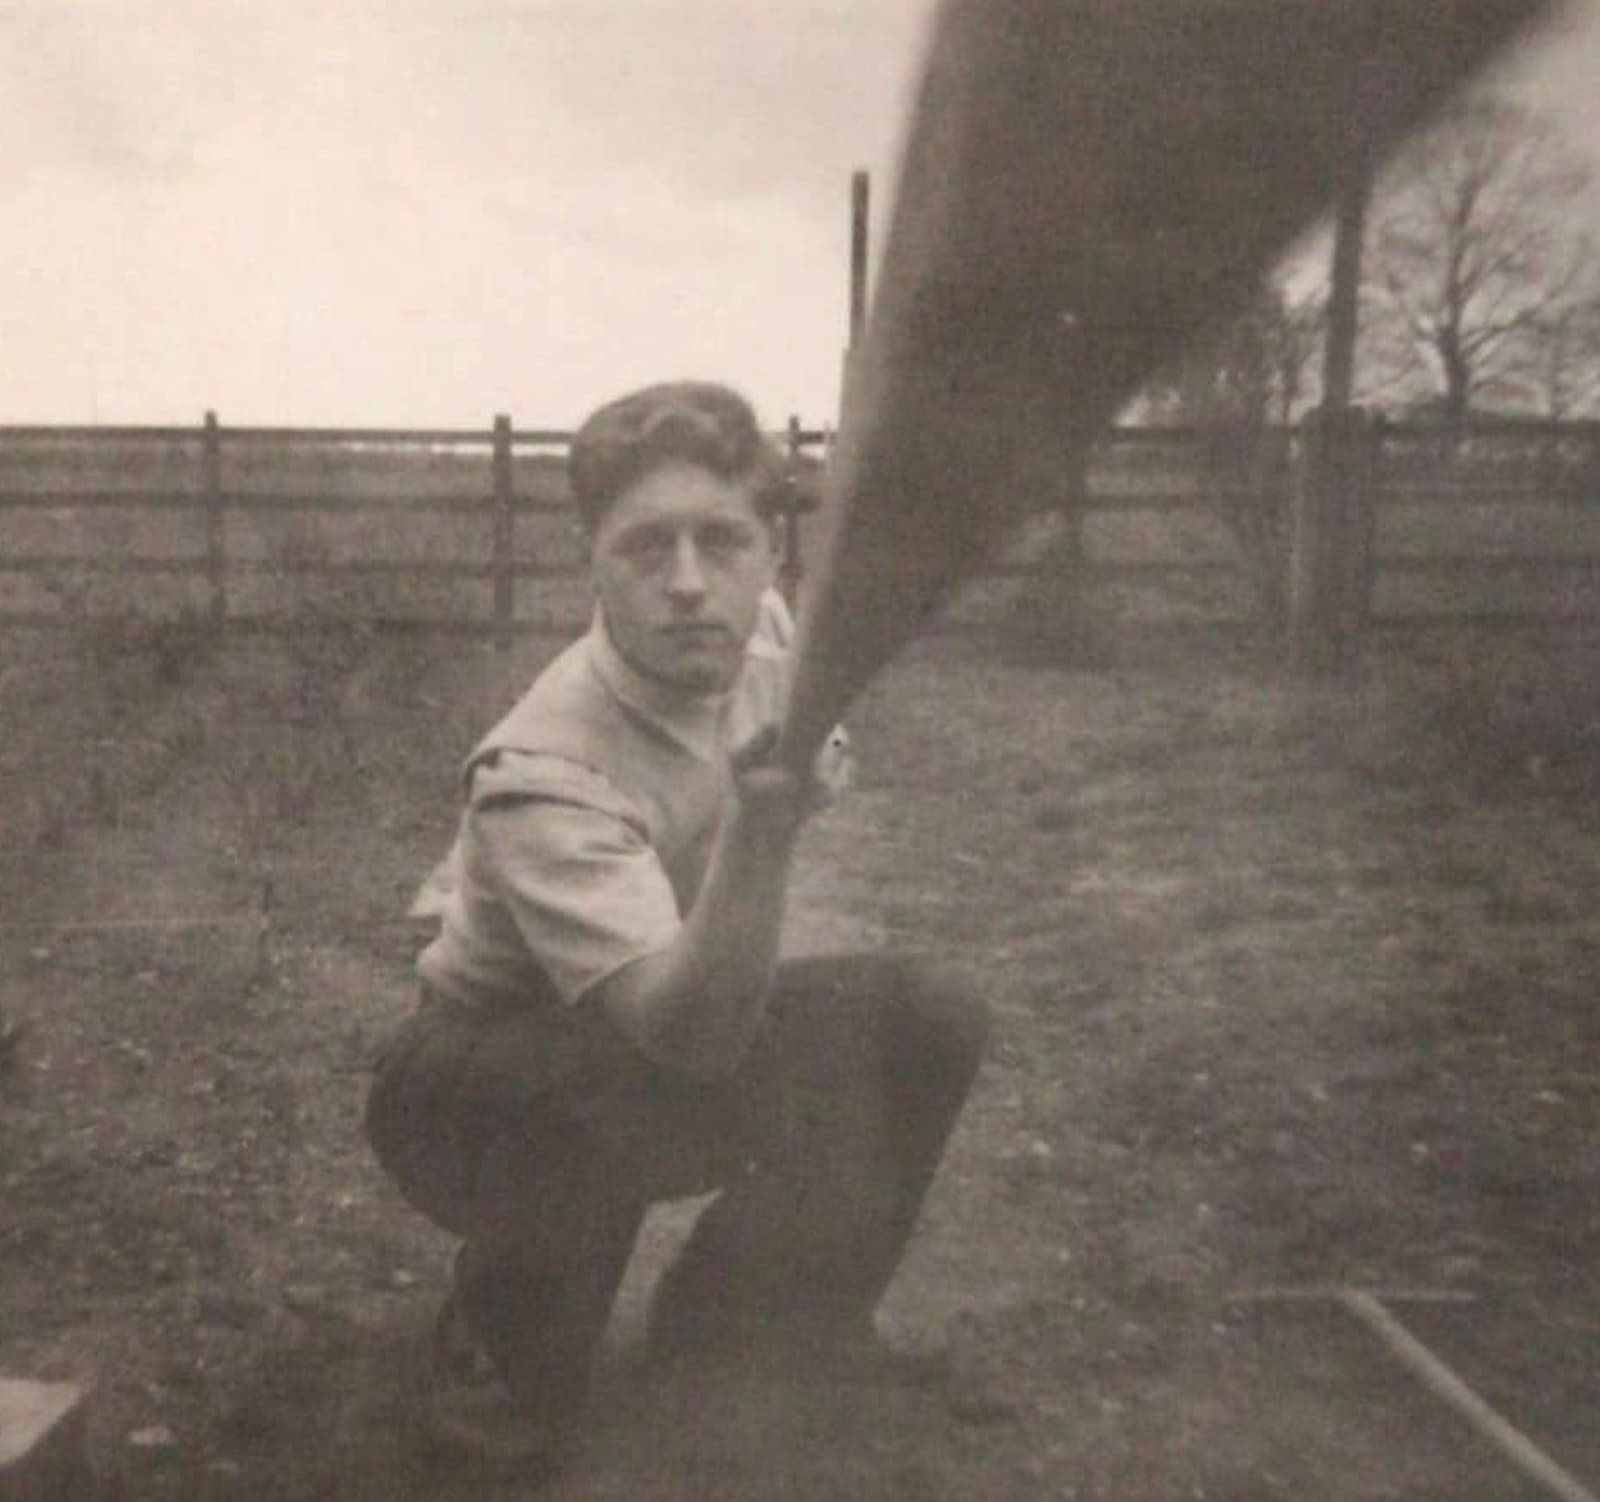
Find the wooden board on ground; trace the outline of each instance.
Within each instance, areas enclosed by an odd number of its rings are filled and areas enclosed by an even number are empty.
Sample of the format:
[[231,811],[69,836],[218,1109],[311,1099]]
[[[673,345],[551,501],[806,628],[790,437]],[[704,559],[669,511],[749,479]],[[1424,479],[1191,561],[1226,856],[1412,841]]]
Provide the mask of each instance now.
[[49,1502],[83,1495],[86,1478],[83,1441],[88,1392],[77,1384],[0,1376],[0,1502]]

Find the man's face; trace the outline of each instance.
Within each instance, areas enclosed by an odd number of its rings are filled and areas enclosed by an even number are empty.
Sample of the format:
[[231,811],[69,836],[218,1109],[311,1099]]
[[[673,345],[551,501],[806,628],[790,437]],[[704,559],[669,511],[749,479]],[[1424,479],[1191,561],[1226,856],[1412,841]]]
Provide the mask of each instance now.
[[726,481],[694,466],[676,464],[653,470],[620,495],[602,517],[591,540],[592,572],[612,641],[625,661],[647,678],[694,693],[717,692],[732,686],[740,670],[746,643],[755,627],[761,596],[774,580],[777,558],[774,528],[756,509],[750,484]]

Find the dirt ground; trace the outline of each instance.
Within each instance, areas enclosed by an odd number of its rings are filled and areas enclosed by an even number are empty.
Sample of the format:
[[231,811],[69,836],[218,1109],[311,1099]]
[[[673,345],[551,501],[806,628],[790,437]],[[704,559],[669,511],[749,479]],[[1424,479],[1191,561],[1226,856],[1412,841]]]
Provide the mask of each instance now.
[[[994,1047],[884,1318],[901,1339],[949,1346],[953,1380],[923,1389],[803,1381],[753,1369],[650,1371],[633,1354],[640,1307],[692,1206],[657,1212],[629,1275],[587,1445],[571,1474],[540,1494],[560,1499],[1447,1499],[1517,1499],[1542,1495],[1396,1364],[1372,1335],[1327,1302],[1241,1303],[1260,1290],[1348,1285],[1471,1296],[1391,1307],[1507,1417],[1591,1485],[1600,1485],[1600,1138],[1595,980],[1600,969],[1600,647],[1487,638],[1382,654],[1350,686],[1297,690],[1259,648],[1122,646],[1091,670],[1061,664],[1048,653],[930,645],[886,677],[855,715],[859,786],[808,833],[794,899],[793,948],[865,945],[930,953],[990,1000]],[[217,647],[175,628],[11,637],[0,673],[0,1050],[0,1371],[93,1381],[91,1450],[103,1497],[117,1501],[518,1498],[529,1488],[472,1481],[430,1463],[417,1439],[416,1362],[451,1248],[403,1207],[369,1162],[357,1124],[373,1047],[411,1003],[409,893],[448,840],[453,764],[540,655],[324,633]]]

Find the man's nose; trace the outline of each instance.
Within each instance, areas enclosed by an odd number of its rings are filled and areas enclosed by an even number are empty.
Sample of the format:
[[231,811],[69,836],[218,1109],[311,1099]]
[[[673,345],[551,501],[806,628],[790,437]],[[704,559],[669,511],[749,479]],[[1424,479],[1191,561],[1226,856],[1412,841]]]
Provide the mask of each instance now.
[[693,539],[688,536],[679,539],[674,550],[672,565],[668,580],[668,591],[674,598],[687,599],[697,598],[705,594],[706,584],[701,561]]

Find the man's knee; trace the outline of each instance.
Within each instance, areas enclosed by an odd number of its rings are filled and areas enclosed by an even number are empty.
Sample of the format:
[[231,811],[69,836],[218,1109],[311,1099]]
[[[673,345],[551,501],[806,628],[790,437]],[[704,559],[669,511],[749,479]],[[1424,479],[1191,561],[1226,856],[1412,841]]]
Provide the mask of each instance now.
[[924,961],[899,958],[885,958],[882,983],[883,1013],[893,1043],[921,1057],[939,1059],[951,1072],[974,1074],[986,1049],[990,1028],[989,1010],[986,1003],[955,982],[954,978]]
[[829,1076],[878,1068],[903,1085],[964,1094],[981,1061],[989,1030],[987,1006],[927,962],[894,955],[855,953],[789,961],[780,969],[775,1006],[780,1024],[771,1043],[785,1071],[818,1072]]
[[409,1204],[440,1227],[459,1234],[467,1215],[482,1144],[478,1119],[462,1107],[452,1052],[435,1017],[419,1011],[402,1023],[377,1061],[366,1098],[363,1119],[364,1133],[376,1159]]

